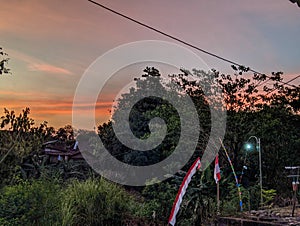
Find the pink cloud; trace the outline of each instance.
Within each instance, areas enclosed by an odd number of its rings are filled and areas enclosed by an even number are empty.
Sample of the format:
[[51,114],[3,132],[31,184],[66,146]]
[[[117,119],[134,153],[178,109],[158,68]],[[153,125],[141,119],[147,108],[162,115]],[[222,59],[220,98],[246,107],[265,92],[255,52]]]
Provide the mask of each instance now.
[[38,71],[51,73],[58,74],[63,74],[69,75],[73,74],[69,71],[63,68],[54,66],[49,64],[43,63],[34,63],[27,66],[30,71]]
[[60,67],[44,62],[41,60],[36,58],[20,52],[12,49],[10,49],[8,50],[12,57],[16,58],[27,63],[29,65],[27,66],[29,71],[37,71],[50,73],[55,74],[60,74],[69,75],[73,74],[72,72],[64,68]]

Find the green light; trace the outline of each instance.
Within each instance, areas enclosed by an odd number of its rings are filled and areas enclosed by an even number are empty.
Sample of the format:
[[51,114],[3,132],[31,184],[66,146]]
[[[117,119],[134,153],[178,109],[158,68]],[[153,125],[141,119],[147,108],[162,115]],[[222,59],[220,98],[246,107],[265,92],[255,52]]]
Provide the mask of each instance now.
[[247,143],[245,144],[245,148],[248,152],[249,151],[253,150],[253,145],[251,143]]

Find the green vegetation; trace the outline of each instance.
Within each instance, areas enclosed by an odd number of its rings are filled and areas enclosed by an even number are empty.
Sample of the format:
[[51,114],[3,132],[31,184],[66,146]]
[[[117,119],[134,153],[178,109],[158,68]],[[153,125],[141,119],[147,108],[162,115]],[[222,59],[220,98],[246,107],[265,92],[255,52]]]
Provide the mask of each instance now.
[[1,225],[113,225],[121,225],[126,215],[135,213],[130,208],[134,201],[132,197],[126,194],[125,190],[114,184],[108,182],[103,179],[98,179],[82,181],[70,181],[67,185],[61,184],[56,180],[47,180],[20,181],[17,185],[10,185],[2,188],[0,198],[0,221]]
[[[159,225],[166,225],[175,196],[186,172],[195,158],[202,155],[207,144],[211,128],[209,104],[211,100],[204,95],[203,84],[211,84],[213,79],[222,90],[224,95],[223,110],[227,108],[227,124],[224,143],[232,159],[239,178],[245,164],[247,167],[240,182],[244,206],[244,210],[259,208],[260,194],[258,183],[258,154],[256,150],[246,153],[244,145],[250,135],[255,135],[261,138],[262,144],[263,197],[265,206],[280,205],[275,201],[291,197],[291,182],[284,174],[284,165],[300,165],[299,149],[300,145],[300,104],[300,87],[291,87],[280,84],[282,73],[274,73],[269,77],[262,75],[253,75],[251,79],[245,79],[244,74],[248,72],[247,68],[234,68],[234,75],[224,75],[214,70],[209,73],[197,70],[192,71],[194,77],[202,78],[201,83],[188,77],[189,72],[182,70],[183,74],[169,76],[192,98],[197,108],[201,129],[196,151],[190,160],[179,173],[165,181],[152,185],[141,187],[123,187],[107,181],[97,174],[83,161],[64,161],[51,165],[42,153],[42,144],[47,141],[56,140],[70,144],[74,141],[76,133],[89,138],[87,131],[75,131],[68,125],[56,131],[45,122],[36,126],[34,120],[29,117],[30,111],[28,107],[18,115],[13,111],[5,110],[0,122],[1,127],[0,134],[0,225],[148,225],[153,222]],[[139,166],[153,164],[162,160],[169,156],[177,145],[180,134],[180,119],[175,109],[167,101],[157,98],[145,98],[143,102],[137,103],[131,111],[130,125],[136,137],[144,140],[150,135],[149,120],[156,117],[164,119],[167,125],[167,135],[162,143],[154,150],[143,152],[129,149],[119,141],[113,131],[114,114],[111,121],[98,126],[98,133],[105,146],[113,156],[126,163]],[[216,215],[216,187],[213,177],[213,164],[203,172],[196,173],[188,188],[177,217],[178,225],[198,225],[213,221]],[[236,187],[229,163],[221,150],[219,156],[222,178],[220,182],[220,210],[222,215],[233,215],[239,213],[239,202]],[[127,106],[135,94],[140,94],[148,87],[166,89],[177,94],[183,99],[184,95],[168,83],[164,82],[156,68],[146,68],[143,77],[136,79],[136,87],[131,89],[129,93],[123,95],[116,106],[115,115],[122,108]],[[92,139],[88,139],[89,146],[95,153],[97,148]],[[209,91],[212,97],[218,86],[213,86]]]
[[62,225],[122,225],[122,221],[127,213],[130,211],[130,204],[132,201],[129,195],[127,195],[123,189],[116,185],[108,182],[103,179],[95,180],[89,179],[83,182],[72,181],[64,191],[62,195],[61,211],[62,219]]
[[54,181],[38,180],[32,181],[21,181],[15,185],[9,185],[3,188],[2,188],[0,196],[0,221],[1,225],[53,225],[59,222],[62,216],[59,210],[60,200],[63,195],[59,184],[55,183]]

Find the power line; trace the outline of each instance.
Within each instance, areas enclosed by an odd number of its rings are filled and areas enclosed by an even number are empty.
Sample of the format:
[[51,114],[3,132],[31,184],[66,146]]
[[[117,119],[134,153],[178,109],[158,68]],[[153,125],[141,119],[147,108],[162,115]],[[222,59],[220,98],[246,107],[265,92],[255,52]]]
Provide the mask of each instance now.
[[[295,77],[286,82],[283,82],[281,81],[283,84],[291,85],[288,83],[290,83],[300,77],[300,75],[299,75]],[[256,85],[255,88],[259,87],[270,81],[272,79],[269,79],[265,81]],[[276,89],[274,88],[272,92]],[[270,93],[265,94],[267,95]],[[297,88],[296,86],[295,88]]]
[[[300,75],[297,76],[291,79],[284,83],[288,84],[293,81],[300,77]],[[266,93],[265,96],[266,96],[271,93],[275,91],[277,88],[273,88],[273,89]]]
[[[162,35],[181,43],[192,48],[211,56],[223,61],[239,67],[241,68],[245,68],[244,66],[238,63],[220,56],[198,47],[185,41],[181,39],[164,32],[146,24],[126,15],[116,11],[99,3],[92,0],[87,0],[90,2],[102,8],[122,17],[133,22],[149,29]],[[246,68],[250,71],[256,74],[263,75],[264,75],[268,78],[272,78],[260,72],[254,70],[250,68]],[[285,82],[279,81],[280,83],[291,86],[295,88],[296,88],[296,86]]]
[[[272,93],[279,88],[274,88],[270,90],[263,96],[267,96]],[[288,83],[287,84],[295,80],[300,77],[300,75],[297,76],[291,79],[284,83]],[[258,101],[264,98],[262,96],[258,98],[254,101]],[[248,103],[248,105],[246,105],[246,107],[251,105],[251,103]]]

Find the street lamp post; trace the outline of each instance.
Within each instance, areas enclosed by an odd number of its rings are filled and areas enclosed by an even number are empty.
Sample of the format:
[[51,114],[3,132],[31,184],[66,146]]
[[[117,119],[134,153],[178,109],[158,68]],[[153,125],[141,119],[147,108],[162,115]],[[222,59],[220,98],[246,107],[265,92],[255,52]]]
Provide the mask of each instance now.
[[261,143],[260,138],[258,138],[255,136],[250,136],[248,139],[247,143],[248,143],[246,147],[248,149],[250,149],[251,145],[250,147],[249,141],[252,137],[253,138],[256,140],[256,145],[257,143],[256,149],[258,150],[259,154],[259,163],[260,179],[260,204],[261,208],[263,204],[263,200],[262,185],[262,166],[261,149]]

